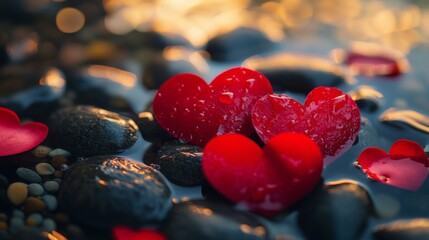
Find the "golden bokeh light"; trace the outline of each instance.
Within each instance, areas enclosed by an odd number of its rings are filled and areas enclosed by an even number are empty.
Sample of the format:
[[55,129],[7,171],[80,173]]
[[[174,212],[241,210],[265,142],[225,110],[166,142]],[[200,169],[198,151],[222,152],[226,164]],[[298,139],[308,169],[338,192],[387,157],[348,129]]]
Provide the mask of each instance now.
[[65,33],[74,33],[80,31],[83,27],[85,23],[85,17],[83,13],[79,10],[75,8],[63,8],[57,13],[56,18],[56,24],[59,30]]

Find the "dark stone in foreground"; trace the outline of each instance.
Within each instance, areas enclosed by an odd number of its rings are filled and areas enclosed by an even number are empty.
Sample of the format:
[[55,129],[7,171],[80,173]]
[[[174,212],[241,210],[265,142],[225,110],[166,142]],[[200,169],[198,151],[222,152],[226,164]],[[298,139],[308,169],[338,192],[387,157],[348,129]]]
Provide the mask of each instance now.
[[160,166],[160,171],[172,182],[182,186],[193,186],[200,185],[203,179],[202,166],[201,168],[202,153],[203,149],[195,145],[190,144],[186,143],[181,143],[178,141],[171,141],[166,143],[160,148],[158,152],[157,157],[154,163]]
[[429,240],[429,218],[417,218],[415,219],[409,219],[399,220],[377,226],[374,231],[374,235],[376,239],[383,240]]
[[250,214],[236,210],[232,206],[213,202],[209,202],[202,200],[196,200],[198,201],[183,202],[176,205],[171,209],[163,226],[163,231],[169,240],[183,240],[194,239],[217,240],[231,240],[244,239],[249,240],[268,239],[268,233],[266,228],[261,224]]
[[114,154],[122,152],[131,147],[137,140],[137,134],[138,128],[134,121],[128,118],[112,112],[89,106],[79,106],[73,107],[63,108],[52,114],[49,120],[49,127],[50,133],[49,137],[53,144],[61,148],[69,150],[70,152],[79,156],[88,156],[100,154]]
[[134,120],[138,126],[143,138],[147,141],[155,143],[162,143],[168,140],[170,140],[175,139],[159,125],[153,113],[153,104],[151,103],[144,111],[138,114],[138,115]]
[[322,188],[315,190],[300,207],[298,215],[298,223],[307,239],[314,240],[324,239],[337,240],[346,240],[359,239],[367,224],[368,219],[373,210],[372,202],[366,189],[355,182],[345,180],[329,183]]
[[143,164],[125,158],[110,156],[98,156],[79,161],[72,165],[64,177],[59,196],[59,205],[73,218],[80,223],[95,227],[104,228],[120,225],[124,225],[136,228],[162,220],[169,209],[171,205],[171,192],[161,176],[153,169]]

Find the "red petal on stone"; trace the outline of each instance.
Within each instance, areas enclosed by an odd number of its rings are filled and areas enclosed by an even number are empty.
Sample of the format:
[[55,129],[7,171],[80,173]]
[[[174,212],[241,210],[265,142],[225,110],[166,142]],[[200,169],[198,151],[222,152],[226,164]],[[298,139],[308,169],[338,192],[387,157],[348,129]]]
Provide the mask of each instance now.
[[204,149],[202,164],[204,174],[211,185],[219,192],[232,201],[242,204],[251,210],[266,216],[272,216],[288,207],[303,197],[317,184],[320,179],[323,164],[322,155],[317,145],[308,136],[297,133],[285,133],[273,137],[266,145],[262,151],[256,143],[241,135],[235,134],[227,134],[212,139]]
[[35,122],[29,123],[24,125],[20,125],[20,121],[18,116],[12,111],[8,109],[4,108],[0,108],[0,156],[12,155],[27,151],[33,148],[41,143],[47,137],[48,131],[47,126],[41,123]]
[[113,235],[115,240],[167,240],[167,238],[162,234],[157,231],[149,229],[135,230],[122,226],[117,226],[113,228]]
[[227,133],[239,133],[244,135],[248,135],[254,131],[251,121],[250,114],[254,104],[260,97],[273,92],[272,88],[268,80],[261,74],[255,71],[239,67],[228,70],[216,77],[209,86],[203,79],[193,74],[180,74],[173,77],[162,85],[155,96],[153,105],[154,115],[160,126],[173,136],[186,141],[203,147],[211,138]]
[[367,176],[374,180],[400,188],[414,191],[419,189],[427,177],[429,172],[427,167],[428,159],[420,145],[412,141],[401,139],[393,144],[390,150],[389,155],[381,149],[377,148],[367,148],[361,153],[358,159],[358,163]]

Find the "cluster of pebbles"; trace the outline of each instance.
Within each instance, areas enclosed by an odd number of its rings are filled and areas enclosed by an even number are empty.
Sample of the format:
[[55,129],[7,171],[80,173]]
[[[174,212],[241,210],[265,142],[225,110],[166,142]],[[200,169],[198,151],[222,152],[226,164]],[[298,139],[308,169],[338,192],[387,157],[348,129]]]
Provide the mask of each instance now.
[[66,239],[63,235],[58,232],[59,227],[68,228],[75,232],[81,231],[78,226],[70,224],[70,219],[68,215],[58,210],[58,202],[57,197],[64,173],[69,168],[68,163],[70,155],[68,151],[59,148],[53,150],[46,146],[40,145],[35,148],[32,153],[33,157],[37,158],[37,164],[32,167],[20,167],[16,169],[17,181],[11,182],[3,175],[1,175],[1,185],[6,188],[6,195],[11,207],[0,213],[0,239],[27,239],[31,236],[35,238],[44,236],[49,239],[53,237],[57,239]]

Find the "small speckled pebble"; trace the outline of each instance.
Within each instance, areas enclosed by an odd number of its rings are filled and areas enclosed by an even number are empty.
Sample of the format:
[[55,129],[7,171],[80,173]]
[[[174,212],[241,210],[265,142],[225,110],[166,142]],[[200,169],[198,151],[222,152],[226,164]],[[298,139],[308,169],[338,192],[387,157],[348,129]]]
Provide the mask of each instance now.
[[52,149],[46,146],[45,146],[39,145],[41,146],[38,146],[34,149],[33,154],[34,156],[38,158],[42,158],[47,157],[52,150]]
[[48,219],[44,219],[41,226],[42,228],[43,229],[50,232],[56,229],[56,224],[54,220],[47,218]]
[[55,168],[51,165],[47,163],[41,163],[37,164],[35,168],[36,168],[37,173],[43,176],[46,176],[51,175],[55,172]]
[[70,152],[67,151],[63,149],[58,148],[53,150],[49,153],[50,158],[51,157],[60,156],[68,157],[70,156]]
[[10,220],[10,225],[9,230],[12,235],[14,235],[20,231],[24,226],[24,220],[22,218],[18,218],[14,217]]
[[32,183],[28,185],[28,191],[30,196],[41,196],[44,192],[44,187],[37,183]]
[[47,192],[50,193],[54,193],[58,191],[60,185],[59,184],[57,181],[48,181],[44,183],[44,187]]
[[7,190],[7,195],[11,203],[17,206],[23,203],[26,198],[27,198],[28,194],[27,184],[19,182],[15,182],[10,185]]
[[41,199],[34,197],[30,197],[25,200],[23,208],[24,212],[28,214],[31,213],[40,212],[45,209],[45,204]]
[[37,213],[33,213],[28,216],[26,220],[26,224],[29,226],[36,226],[40,224],[43,220],[43,218],[41,214]]
[[4,221],[0,221],[0,231],[4,231],[7,230],[8,226],[6,222]]
[[42,179],[39,174],[32,170],[27,168],[26,168],[21,167],[16,170],[16,173],[20,178],[29,183],[41,183],[42,181]]
[[58,155],[60,156],[56,156],[52,158],[51,163],[56,169],[59,169],[62,165],[67,163],[68,161],[68,159],[64,156]]
[[47,209],[51,211],[54,211],[57,207],[58,204],[57,199],[55,196],[51,195],[45,195],[42,197],[42,201],[43,200],[45,204]]
[[20,211],[22,210],[14,209],[12,213],[12,217],[20,218],[24,218],[25,215],[24,212]]

